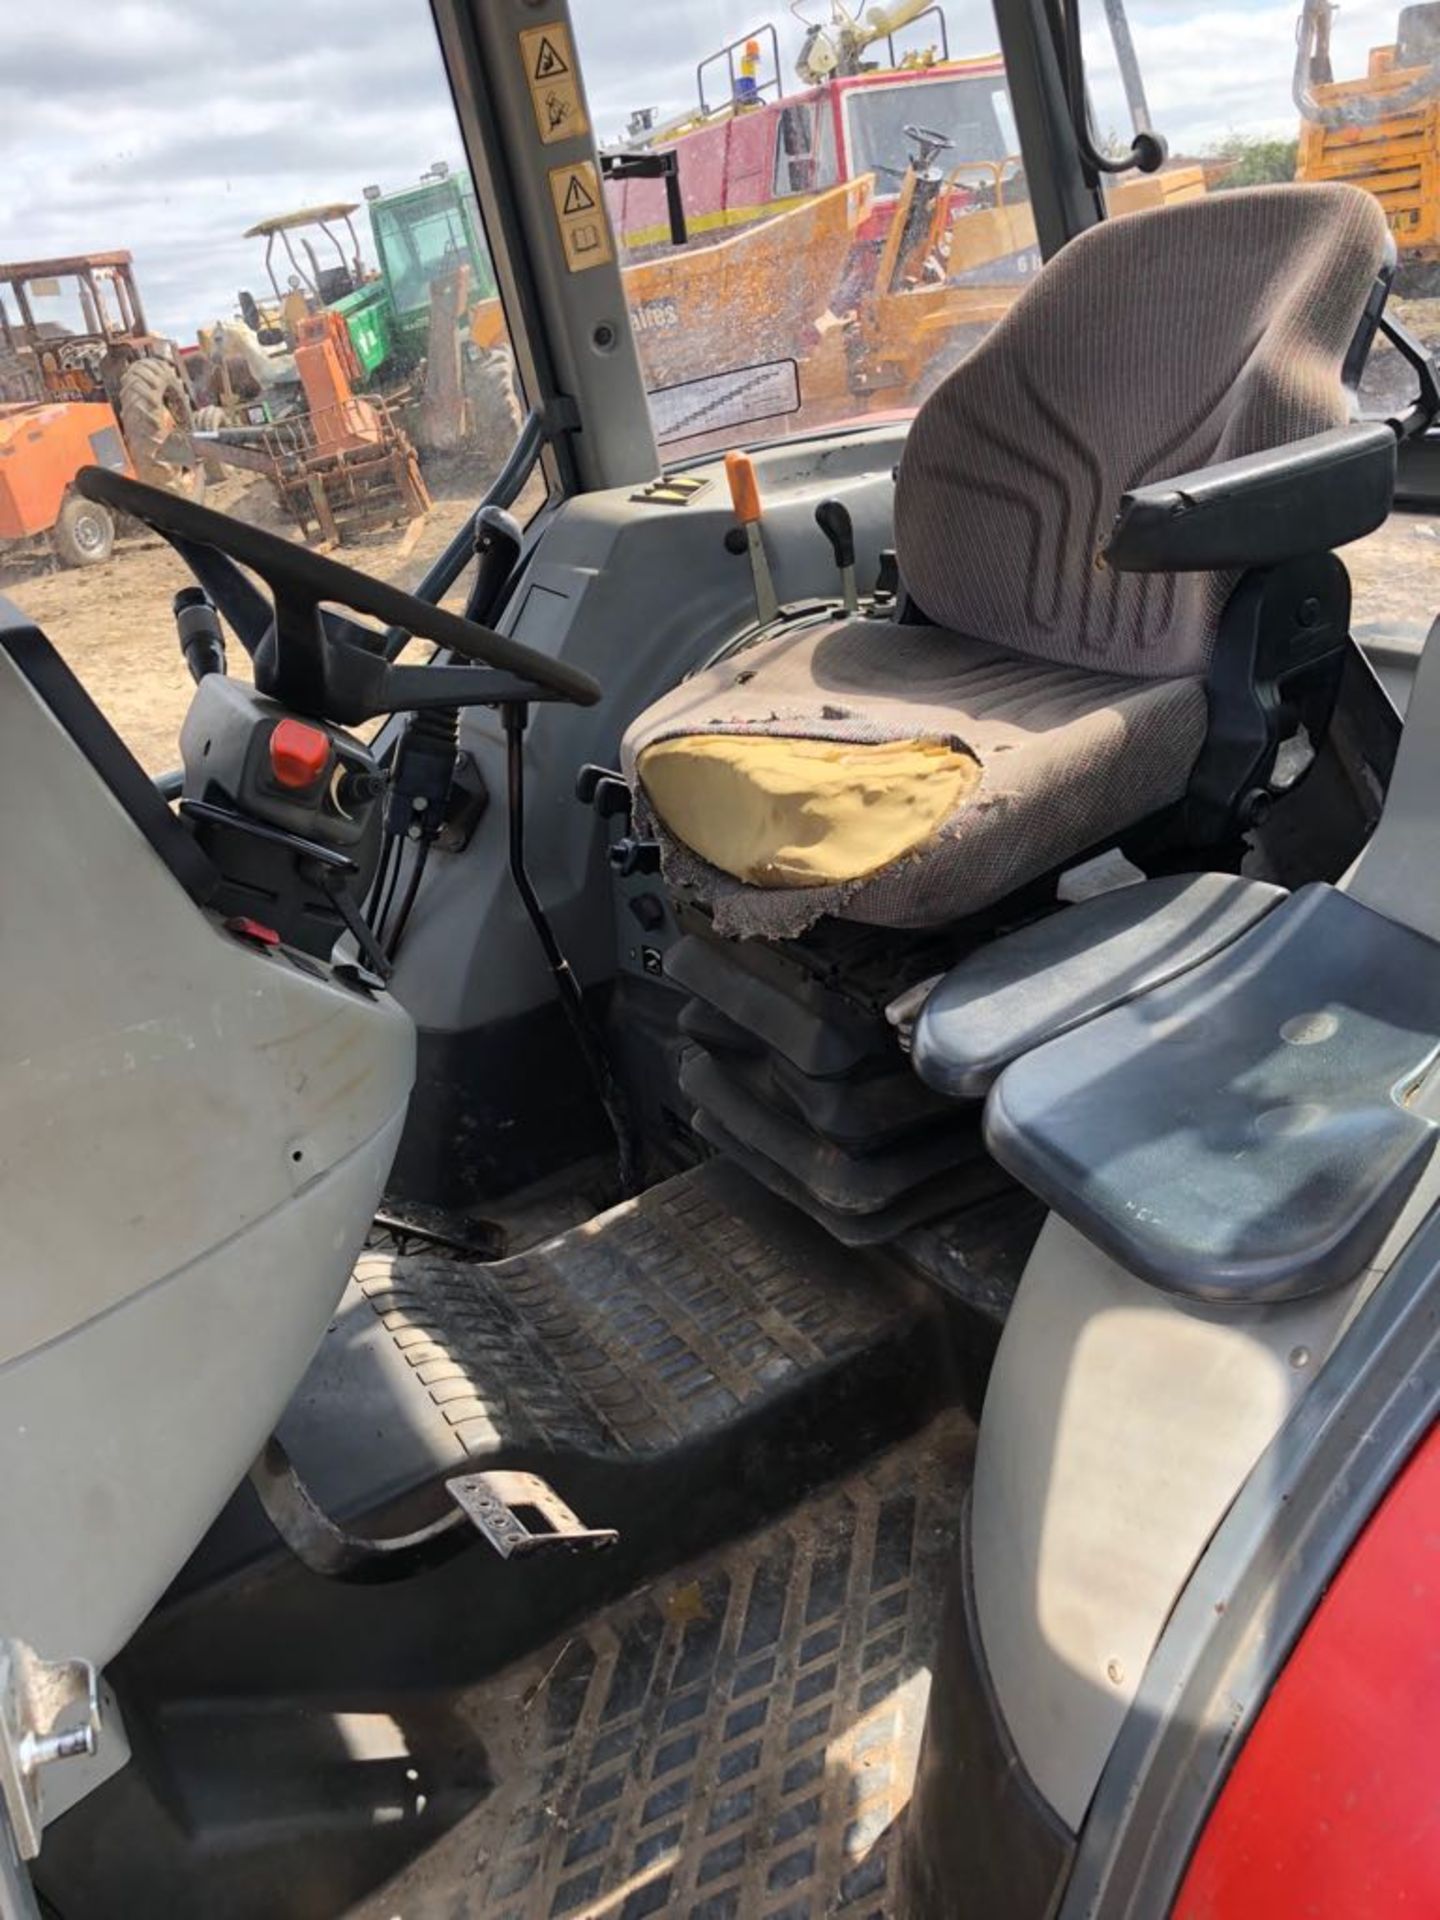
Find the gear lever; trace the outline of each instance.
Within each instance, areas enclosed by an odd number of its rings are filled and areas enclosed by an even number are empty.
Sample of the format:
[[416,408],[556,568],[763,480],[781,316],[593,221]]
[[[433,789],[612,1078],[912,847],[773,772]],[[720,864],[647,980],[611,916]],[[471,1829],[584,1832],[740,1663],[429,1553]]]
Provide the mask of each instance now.
[[832,498],[821,501],[815,509],[815,521],[829,543],[840,575],[844,608],[849,614],[858,611],[853,524],[849,510],[841,501]]
[[736,519],[743,530],[751,561],[758,621],[763,627],[774,619],[778,610],[778,602],[761,532],[763,512],[753,461],[744,452],[732,451],[725,455],[725,466]]

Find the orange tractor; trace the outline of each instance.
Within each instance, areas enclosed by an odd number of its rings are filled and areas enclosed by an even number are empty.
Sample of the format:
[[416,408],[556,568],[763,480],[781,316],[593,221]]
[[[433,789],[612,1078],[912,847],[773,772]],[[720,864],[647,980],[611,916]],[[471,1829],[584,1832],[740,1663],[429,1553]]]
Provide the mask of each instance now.
[[66,566],[99,565],[109,557],[116,529],[107,508],[79,497],[72,483],[81,466],[99,464],[193,496],[203,488],[203,473],[190,442],[193,406],[174,345],[148,332],[128,251],[117,251],[0,265],[0,550],[46,544]]

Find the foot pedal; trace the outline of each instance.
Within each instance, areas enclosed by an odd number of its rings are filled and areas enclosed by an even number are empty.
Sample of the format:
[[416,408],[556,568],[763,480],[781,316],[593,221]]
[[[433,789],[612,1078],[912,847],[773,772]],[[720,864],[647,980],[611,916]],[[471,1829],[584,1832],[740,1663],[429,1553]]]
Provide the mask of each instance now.
[[554,1549],[597,1550],[615,1546],[620,1536],[615,1528],[588,1529],[542,1477],[524,1472],[491,1470],[447,1480],[447,1492],[501,1557],[507,1559]]

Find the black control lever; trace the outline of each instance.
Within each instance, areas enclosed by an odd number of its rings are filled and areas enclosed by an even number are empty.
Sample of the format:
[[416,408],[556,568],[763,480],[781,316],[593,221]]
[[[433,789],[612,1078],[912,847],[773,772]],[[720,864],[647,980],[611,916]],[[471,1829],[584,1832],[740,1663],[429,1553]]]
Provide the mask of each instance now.
[[1390,423],[1397,439],[1402,441],[1427,432],[1440,416],[1440,380],[1434,360],[1426,347],[1394,316],[1381,312],[1376,324],[1416,376],[1418,392],[1408,411],[1392,419]]
[[855,550],[853,524],[849,510],[841,501],[832,498],[821,501],[815,509],[815,521],[829,543],[840,575],[844,607],[847,612],[856,612],[858,605],[855,566]]
[[484,503],[476,513],[474,523],[474,544],[477,566],[465,609],[465,619],[484,626],[491,626],[503,607],[509,585],[521,552],[522,530],[514,516],[498,505]]
[[604,767],[588,763],[579,770],[575,785],[576,797],[582,804],[592,806],[602,818],[628,817],[631,810],[631,797],[628,785],[620,773]]
[[227,668],[225,643],[218,613],[203,589],[197,585],[180,589],[175,595],[172,606],[181,650],[192,679],[197,685],[210,674],[225,675]]

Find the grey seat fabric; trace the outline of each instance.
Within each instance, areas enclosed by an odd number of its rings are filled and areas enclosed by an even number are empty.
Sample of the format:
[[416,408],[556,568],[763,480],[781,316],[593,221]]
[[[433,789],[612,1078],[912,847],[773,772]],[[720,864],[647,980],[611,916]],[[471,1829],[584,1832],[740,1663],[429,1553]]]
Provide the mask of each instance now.
[[711,902],[718,933],[787,938],[827,913],[874,924],[924,927],[979,911],[1082,847],[1179,799],[1205,732],[1206,701],[1200,680],[1145,681],[1027,659],[947,631],[855,619],[784,633],[734,655],[721,668],[693,677],[651,709],[625,741],[625,771],[635,785],[634,755],[641,745],[676,734],[767,732],[823,738],[843,725],[846,739],[863,741],[957,736],[981,760],[985,781],[976,800],[956,812],[930,850],[857,883],[819,888],[756,888],[720,872],[668,834],[640,794],[640,822],[662,839],[667,877]]
[[1284,185],[1211,195],[1099,225],[1068,245],[918,411],[899,471],[894,527],[902,577],[931,628],[868,620],[773,637],[682,684],[637,718],[622,747],[628,776],[647,745],[693,733],[754,733],[840,741],[951,740],[981,761],[981,782],[923,847],[844,888],[747,886],[719,872],[669,834],[639,786],[639,818],[659,837],[667,877],[712,902],[724,932],[793,934],[825,913],[896,926],[934,925],[982,907],[1180,797],[1205,736],[1203,683],[1232,576],[1117,574],[1096,562],[1126,489],[1343,425],[1350,408],[1340,369],[1388,246],[1384,217],[1373,197],[1347,185]]

